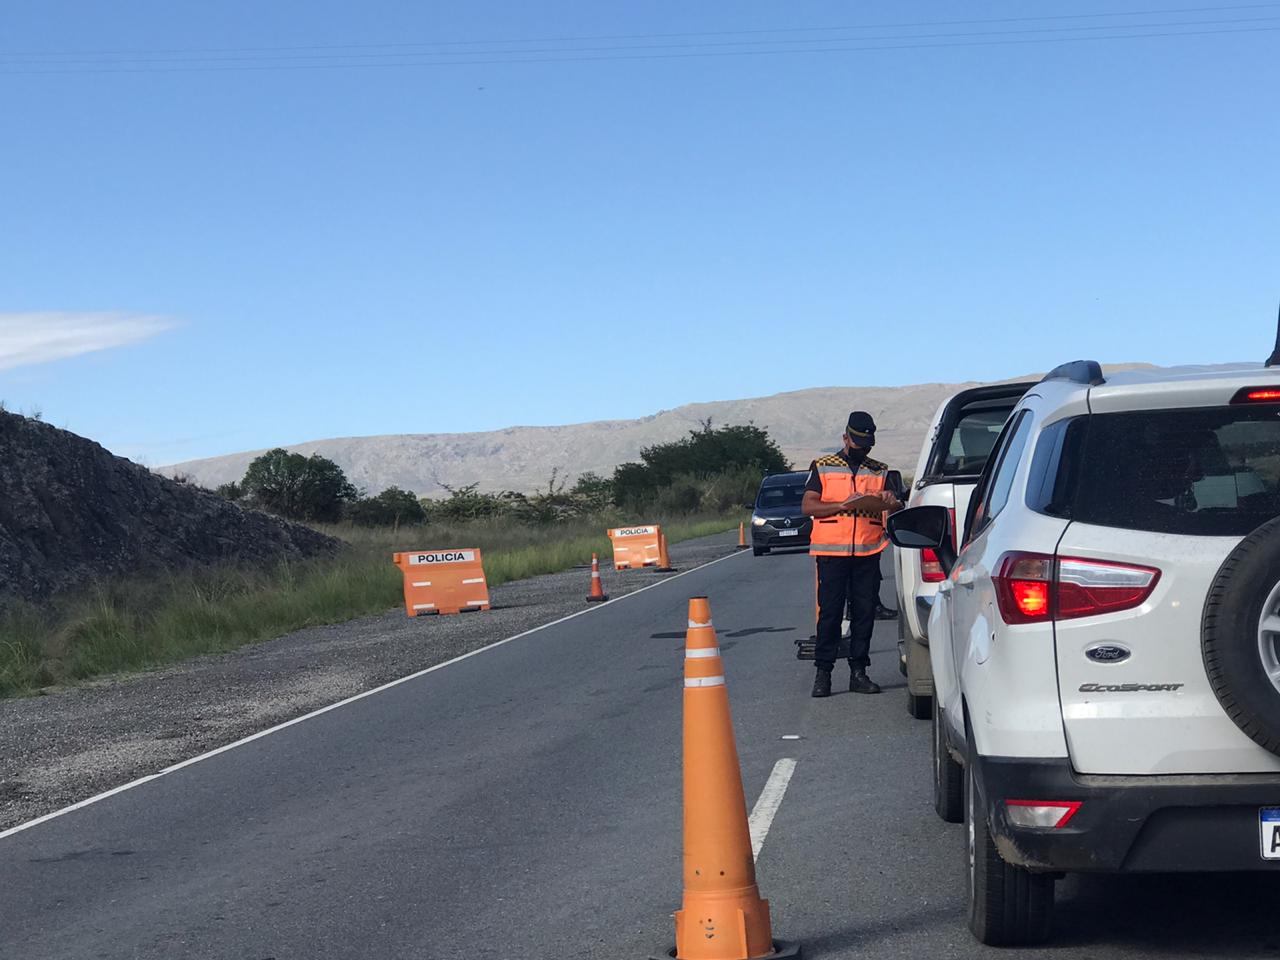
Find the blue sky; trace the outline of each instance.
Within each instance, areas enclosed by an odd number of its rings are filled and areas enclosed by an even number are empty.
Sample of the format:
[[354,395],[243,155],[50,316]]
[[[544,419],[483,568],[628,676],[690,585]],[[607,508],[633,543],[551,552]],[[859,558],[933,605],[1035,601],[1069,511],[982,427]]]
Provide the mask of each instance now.
[[[1280,283],[1280,123],[1280,5],[1126,0],[1043,2],[540,2],[77,2],[9,0],[0,45],[0,106],[6,145],[0,171],[0,398],[150,465],[336,435],[459,431],[640,416],[691,401],[755,396],[812,386],[961,380],[1025,374],[1078,356],[1171,363],[1260,360],[1269,353]],[[1144,16],[1074,16],[1148,10]]]

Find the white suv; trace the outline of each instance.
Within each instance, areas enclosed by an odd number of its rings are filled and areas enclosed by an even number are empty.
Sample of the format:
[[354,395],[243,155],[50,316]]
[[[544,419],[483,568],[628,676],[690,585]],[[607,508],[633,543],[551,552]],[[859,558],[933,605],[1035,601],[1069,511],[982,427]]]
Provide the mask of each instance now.
[[1280,369],[1252,367],[1121,373],[1105,380],[1096,362],[1061,366],[1025,394],[1010,417],[973,494],[956,556],[945,507],[911,508],[892,517],[888,527],[898,547],[936,550],[947,573],[927,624],[935,689],[934,748],[935,807],[945,820],[966,823],[970,928],[984,944],[1041,942],[1049,933],[1055,880],[1061,873],[1280,870]]

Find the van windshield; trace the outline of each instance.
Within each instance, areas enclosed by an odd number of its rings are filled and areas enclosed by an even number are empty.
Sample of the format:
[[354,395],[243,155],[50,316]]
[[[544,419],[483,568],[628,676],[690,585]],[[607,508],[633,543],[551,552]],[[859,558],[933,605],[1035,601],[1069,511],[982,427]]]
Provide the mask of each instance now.
[[1063,460],[1076,460],[1075,477],[1067,480],[1074,489],[1069,501],[1071,518],[1084,523],[1164,533],[1215,536],[1244,536],[1280,513],[1280,418],[1274,405],[1262,405],[1098,414],[1080,420],[1070,431]]
[[803,482],[798,482],[794,484],[774,485],[762,487],[759,492],[756,505],[758,509],[766,510],[768,509],[795,506],[799,506],[803,498],[805,488]]

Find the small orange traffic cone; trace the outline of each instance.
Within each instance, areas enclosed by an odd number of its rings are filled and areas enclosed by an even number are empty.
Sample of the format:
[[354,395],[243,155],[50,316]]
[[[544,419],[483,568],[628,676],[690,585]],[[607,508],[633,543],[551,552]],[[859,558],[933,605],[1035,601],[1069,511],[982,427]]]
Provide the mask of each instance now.
[[740,521],[739,530],[739,540],[737,545],[737,549],[742,550],[748,547],[745,537],[745,524]]
[[591,585],[590,592],[586,599],[587,602],[600,602],[607,601],[608,597],[603,593],[597,554],[593,553],[591,567]]
[[800,946],[773,941],[768,901],[762,900],[757,887],[745,799],[721,659],[707,597],[689,599],[683,702],[684,851],[683,862],[684,899],[682,909],[675,914],[676,948],[670,955],[682,960],[750,960],[754,958],[799,958]]
[[658,536],[658,551],[659,553],[657,566],[654,568],[656,572],[664,573],[669,572],[674,572],[676,568],[672,566],[669,559],[667,542],[665,532],[660,530]]

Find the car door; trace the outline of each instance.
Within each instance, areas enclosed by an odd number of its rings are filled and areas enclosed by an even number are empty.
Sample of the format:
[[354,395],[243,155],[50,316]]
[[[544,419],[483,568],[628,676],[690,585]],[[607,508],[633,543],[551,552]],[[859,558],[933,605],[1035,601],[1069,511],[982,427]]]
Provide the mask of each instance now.
[[1013,553],[1052,557],[1068,521],[1034,512],[1027,503],[1028,481],[1045,467],[1037,452],[1042,445],[1047,451],[1055,445],[1061,433],[1044,422],[1044,412],[1032,404],[1011,418],[998,460],[970,512],[966,544],[953,575],[955,622],[953,640],[960,686],[969,709],[975,745],[981,755],[1056,757],[1067,755],[1058,701],[1057,672],[1052,620],[1007,623],[999,605],[996,579],[1006,558]]
[[952,614],[953,655],[956,659],[957,675],[963,676],[966,663],[984,664],[989,655],[994,637],[995,595],[992,573],[1004,549],[1002,538],[992,535],[993,528],[1009,502],[1017,472],[1030,439],[1033,419],[1029,410],[1015,412],[1006,427],[987,475],[971,505],[966,526],[966,542],[950,578],[953,585]]
[[1015,411],[1003,429],[974,491],[966,514],[956,519],[962,526],[962,549],[948,579],[940,585],[930,622],[931,660],[935,676],[936,695],[955,733],[962,733],[962,692],[960,682],[964,662],[972,645],[979,605],[975,601],[975,564],[982,561],[981,547],[974,548],[975,518],[990,515],[994,479],[1003,463],[1011,441],[1025,417],[1025,411]]

